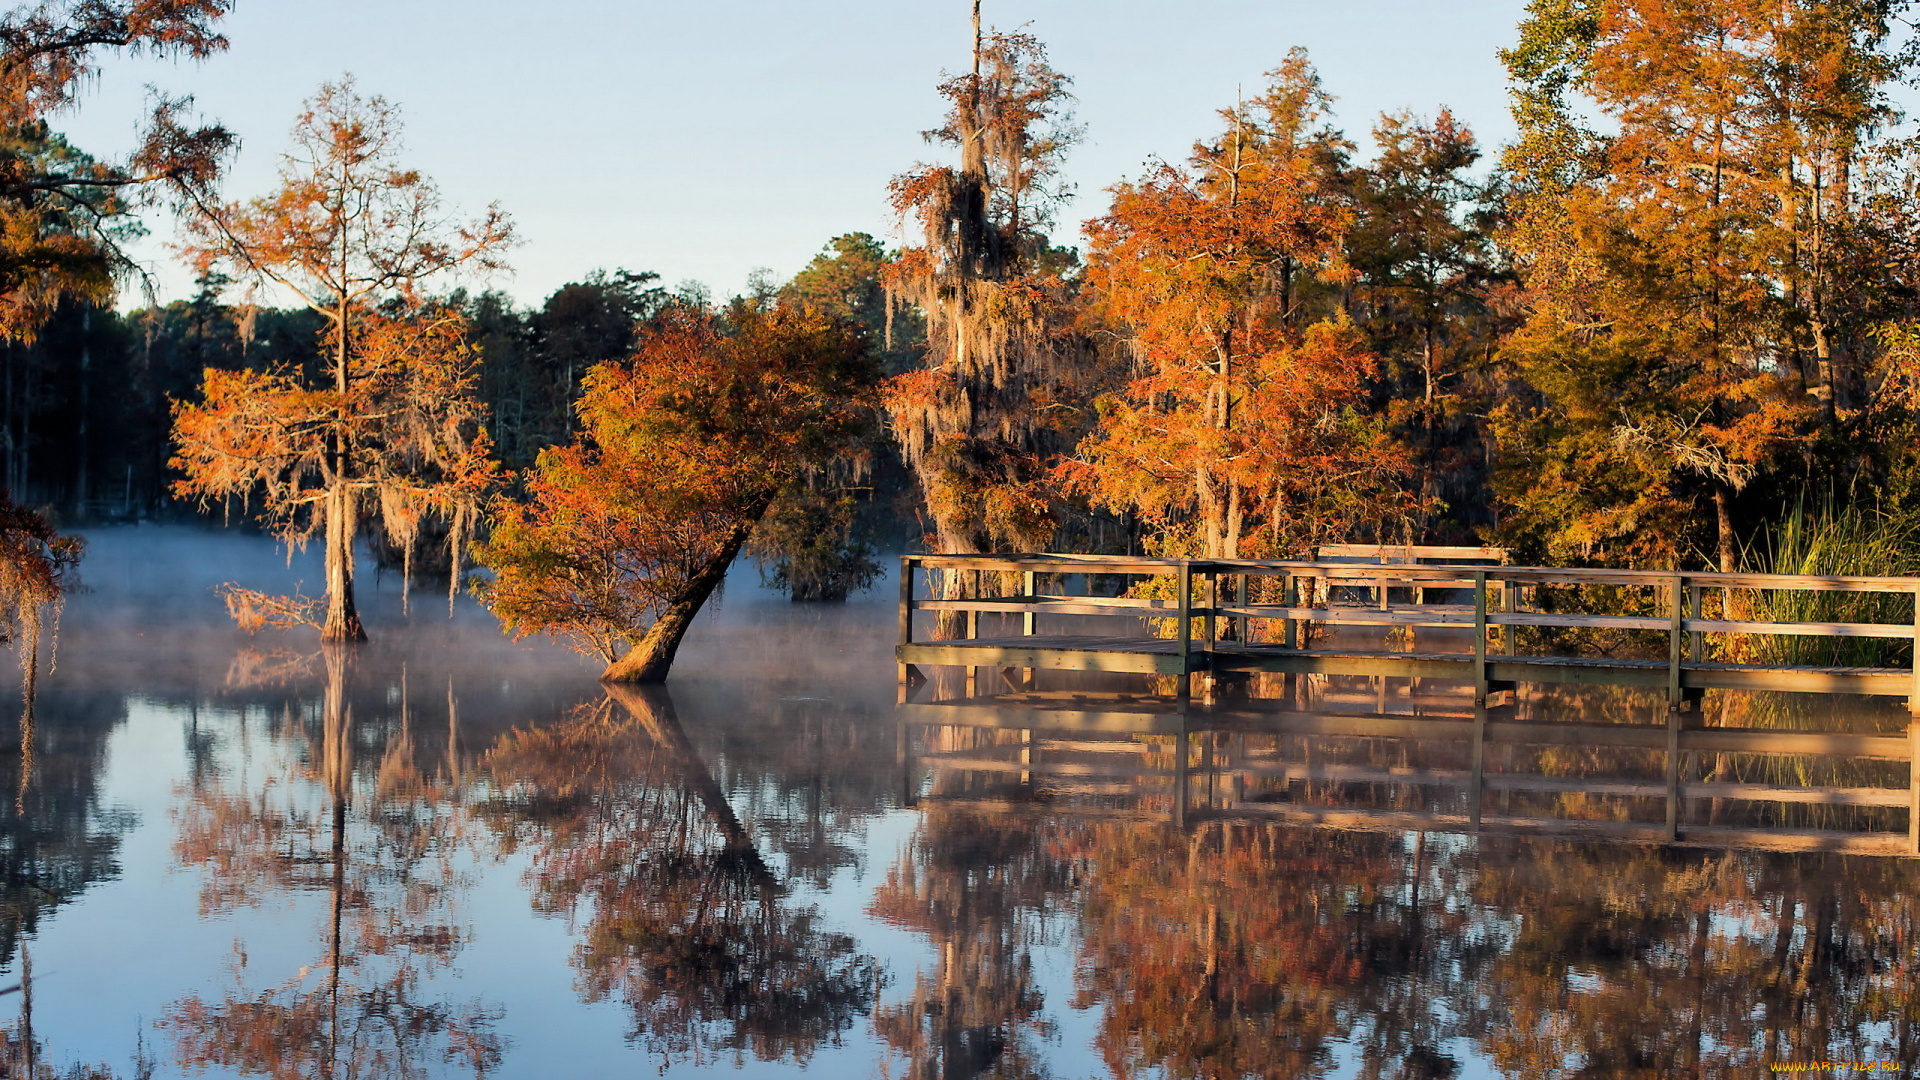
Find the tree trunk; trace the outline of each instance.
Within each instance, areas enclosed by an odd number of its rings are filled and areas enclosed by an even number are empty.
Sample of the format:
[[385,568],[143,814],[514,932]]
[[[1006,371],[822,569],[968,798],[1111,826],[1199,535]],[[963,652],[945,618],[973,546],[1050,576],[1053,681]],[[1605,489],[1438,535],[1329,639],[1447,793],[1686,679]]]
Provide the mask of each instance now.
[[356,609],[353,593],[353,545],[355,529],[351,496],[343,485],[336,485],[327,496],[325,561],[327,614],[320,640],[331,643],[360,643],[367,639]]
[[680,644],[692,622],[705,602],[724,580],[726,573],[759,516],[751,515],[731,535],[705,567],[691,579],[679,598],[661,612],[643,638],[607,668],[600,678],[602,682],[656,684],[665,681]]
[[1715,486],[1713,497],[1716,514],[1719,569],[1722,573],[1734,573],[1737,560],[1736,540],[1730,506],[1731,493],[1725,485]]

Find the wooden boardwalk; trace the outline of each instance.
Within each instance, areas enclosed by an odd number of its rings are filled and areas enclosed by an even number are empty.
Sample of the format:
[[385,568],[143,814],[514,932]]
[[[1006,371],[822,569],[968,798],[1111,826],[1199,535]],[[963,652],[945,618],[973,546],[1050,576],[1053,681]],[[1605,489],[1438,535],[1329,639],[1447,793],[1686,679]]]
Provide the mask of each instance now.
[[[1463,812],[1287,805],[1239,799],[1193,808],[1182,795],[1173,814],[1182,821],[1224,815],[1361,827],[1556,832],[1700,845],[1920,855],[1920,722],[1897,734],[1707,726],[1699,707],[1708,690],[1906,698],[1910,712],[1920,705],[1920,664],[1884,667],[1714,662],[1704,646],[1750,637],[1914,640],[1917,580],[1572,570],[1507,566],[1167,560],[1073,556],[918,556],[903,560],[898,658],[904,694],[923,666],[966,668],[968,696],[952,702],[902,704],[903,724],[1082,734],[1104,738],[1211,733],[1405,741],[1414,745],[1459,744],[1465,767],[1395,772],[1350,765],[1242,761],[1229,773],[1181,761],[1157,770],[1182,790],[1204,773],[1210,791],[1259,779],[1313,780],[1381,789],[1459,789]],[[1289,686],[1298,678],[1353,676],[1451,688],[1459,697],[1452,714],[1357,713],[1280,707],[1214,693],[1257,673],[1276,673]],[[1735,784],[1692,777],[1695,762],[1723,754],[1834,758],[1907,763],[1901,787]],[[1907,809],[1904,832],[1749,828],[1689,823],[1689,808],[1702,800]],[[1665,703],[1663,723],[1580,723],[1521,719],[1514,708],[1520,686],[1559,684],[1636,688]],[[1005,673],[1008,686],[1033,686],[1033,670],[1172,675],[1165,701],[1079,705],[1042,696],[977,698],[977,672]],[[1512,776],[1486,767],[1489,752],[1531,746],[1650,752],[1664,764],[1664,778]],[[1901,622],[1769,621],[1738,617],[1743,594],[1892,594]],[[1569,793],[1664,802],[1665,821],[1586,821],[1486,812],[1487,792]],[[1521,649],[1518,628],[1623,632],[1638,655],[1599,656]],[[940,766],[1064,779],[1019,759],[992,766],[962,754]],[[1564,610],[1565,585],[1614,600],[1614,611]],[[1076,782],[1113,785],[1146,776],[1087,767]],[[928,615],[943,612],[963,636],[925,641]],[[1348,640],[1367,631],[1402,636],[1404,648]],[[1552,611],[1538,602],[1541,587],[1560,588]]]

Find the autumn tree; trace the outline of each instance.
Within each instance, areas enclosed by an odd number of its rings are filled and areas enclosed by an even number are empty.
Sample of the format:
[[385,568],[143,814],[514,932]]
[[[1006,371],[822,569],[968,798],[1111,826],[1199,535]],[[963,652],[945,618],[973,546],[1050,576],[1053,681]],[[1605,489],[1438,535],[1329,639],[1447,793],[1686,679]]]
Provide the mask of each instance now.
[[0,492],[0,636],[0,640],[18,646],[30,713],[35,689],[39,647],[68,592],[77,584],[77,570],[85,545],[81,537],[58,534],[43,513],[18,505]]
[[[799,602],[838,602],[872,584],[883,571],[875,557],[883,544],[905,540],[916,501],[911,476],[892,442],[876,437],[858,469],[814,469],[782,491],[751,539],[747,551],[760,563],[764,582]],[[883,372],[895,375],[916,365],[925,336],[916,309],[895,309],[888,301],[884,283],[893,255],[871,235],[856,232],[834,237],[798,274],[777,289],[779,303],[812,309],[850,322],[865,332],[869,349]]]
[[[486,439],[479,431],[463,325],[450,313],[420,307],[419,287],[458,268],[494,269],[511,239],[511,226],[497,206],[466,227],[449,225],[432,182],[399,164],[401,128],[397,108],[379,97],[362,98],[350,79],[323,86],[300,117],[276,193],[241,205],[201,201],[189,223],[187,252],[200,269],[224,264],[255,285],[285,289],[325,319],[326,370],[316,378],[285,366],[268,375],[207,372],[202,402],[181,405],[176,415],[181,495],[205,501],[259,495],[267,523],[289,544],[324,537],[326,573],[322,640],[335,643],[365,640],[353,594],[355,540],[362,517],[376,516],[389,536],[411,543],[425,514],[450,519],[456,549],[474,515],[486,470]],[[286,602],[238,590],[236,614],[288,608]],[[404,314],[384,313],[380,306],[397,304]]]
[[1227,132],[1197,146],[1187,167],[1161,163],[1139,182],[1115,186],[1110,212],[1086,226],[1091,243],[1087,278],[1096,312],[1126,338],[1137,374],[1122,392],[1101,399],[1099,424],[1058,471],[1068,484],[1098,504],[1130,512],[1163,531],[1160,546],[1168,553],[1237,558],[1253,549],[1289,553],[1326,537],[1364,530],[1384,537],[1412,507],[1402,490],[1409,463],[1380,423],[1364,413],[1365,388],[1380,364],[1353,325],[1338,313],[1303,326],[1301,297],[1315,278],[1337,280],[1347,272],[1340,250],[1353,214],[1326,161],[1328,139],[1314,131],[1325,97],[1303,54],[1296,51],[1263,96],[1226,112]]
[[1074,399],[1080,358],[1069,330],[1072,256],[1050,246],[1045,232],[1066,192],[1058,168],[1081,131],[1071,123],[1070,79],[1051,68],[1042,42],[1027,33],[983,33],[976,1],[972,69],[940,84],[948,115],[927,138],[959,151],[959,165],[922,165],[892,181],[892,207],[917,231],[919,243],[903,249],[886,277],[890,302],[910,307],[924,319],[927,343],[922,365],[891,380],[886,400],[894,431],[925,495],[939,551],[973,554],[1005,547],[1031,550],[1050,541],[1056,524],[1043,478],[1046,455],[1059,449],[1060,404]]
[[874,403],[877,373],[856,329],[816,311],[738,302],[724,316],[683,304],[647,326],[632,357],[589,370],[579,408],[580,429],[573,443],[545,451],[526,480],[528,502],[501,502],[481,559],[495,571],[482,594],[512,634],[558,633],[609,665],[601,678],[611,681],[662,682],[693,618],[721,583],[742,546],[778,493],[797,476],[854,444]]
[[74,147],[49,127],[49,120],[75,106],[82,88],[98,74],[102,53],[202,60],[227,48],[217,26],[233,6],[230,0],[47,0],[0,15],[0,339],[30,338],[63,298],[108,304],[118,277],[134,267],[119,245],[130,233],[124,213],[142,201],[191,202],[206,196],[235,140],[220,126],[187,127],[191,99],[159,96],[134,152],[123,162],[102,162]]
[[1836,422],[1836,392],[1851,384],[1868,348],[1869,314],[1848,302],[1860,229],[1857,176],[1891,112],[1887,91],[1906,65],[1891,39],[1891,5],[1876,0],[1668,3],[1536,2],[1506,60],[1513,77],[1521,139],[1508,155],[1517,218],[1507,239],[1525,284],[1526,321],[1504,349],[1538,396],[1508,401],[1493,419],[1504,463],[1498,482],[1508,536],[1547,555],[1664,563],[1686,555],[1700,518],[1721,569],[1733,569],[1741,539],[1734,500],[1747,485],[1789,462]]

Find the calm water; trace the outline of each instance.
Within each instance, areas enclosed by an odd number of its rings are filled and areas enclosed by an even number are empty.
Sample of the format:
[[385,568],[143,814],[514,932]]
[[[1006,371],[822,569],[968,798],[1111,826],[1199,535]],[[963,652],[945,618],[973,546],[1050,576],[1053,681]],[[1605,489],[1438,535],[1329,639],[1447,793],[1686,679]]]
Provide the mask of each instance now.
[[[366,590],[372,646],[333,666],[301,635],[246,637],[232,630],[208,587],[228,578],[271,587],[319,577],[311,556],[287,564],[266,542],[173,529],[98,532],[26,740],[12,727],[0,765],[5,864],[0,939],[4,1076],[21,1075],[29,1054],[44,1075],[332,1077],[807,1074],[835,1077],[1757,1076],[1771,1059],[1912,1060],[1919,931],[1912,864],[1891,860],[1684,852],[1615,845],[1302,830],[1242,821],[1174,827],[1121,768],[1043,787],[1006,768],[1027,750],[1002,733],[919,732],[905,766],[894,706],[891,589],[836,610],[793,606],[758,589],[747,570],[685,645],[668,693],[606,695],[588,664],[558,647],[507,643],[482,611],[417,594],[406,617],[394,582]],[[992,759],[1001,772],[945,778],[915,764],[941,752]],[[1096,762],[1126,759],[1152,740],[1048,748]]]

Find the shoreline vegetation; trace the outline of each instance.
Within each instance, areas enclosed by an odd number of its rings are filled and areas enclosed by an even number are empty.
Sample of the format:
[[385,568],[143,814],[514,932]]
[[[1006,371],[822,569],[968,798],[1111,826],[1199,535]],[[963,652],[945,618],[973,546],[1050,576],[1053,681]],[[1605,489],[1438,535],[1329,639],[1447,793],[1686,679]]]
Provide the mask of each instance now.
[[[1888,575],[1909,572],[1920,513],[1920,172],[1895,99],[1920,73],[1905,3],[1534,0],[1503,51],[1518,136],[1492,149],[1446,109],[1381,114],[1364,157],[1305,50],[1289,50],[1189,148],[1076,203],[1061,167],[1083,137],[1072,84],[1033,29],[994,30],[976,2],[953,11],[958,68],[932,84],[946,114],[887,193],[902,245],[845,233],[786,281],[766,273],[728,300],[648,271],[596,270],[525,310],[474,275],[507,268],[516,236],[501,206],[464,219],[409,162],[398,107],[347,78],[322,86],[297,118],[276,189],[252,200],[225,193],[235,138],[161,95],[133,156],[99,161],[55,131],[110,52],[203,59],[225,49],[230,0],[49,0],[0,15],[0,71],[9,133],[0,150],[0,481],[39,546],[8,573],[73,568],[56,523],[197,513],[256,523],[287,545],[323,544],[328,568],[320,596],[276,596],[235,581],[222,594],[247,630],[315,629],[330,646],[365,640],[352,592],[365,552],[411,581],[472,589],[514,635],[553,634],[602,661],[609,682],[662,682],[688,623],[743,554],[794,601],[835,602],[877,580],[879,550],[1087,552],[1228,558],[1296,558],[1325,543],[1497,544],[1531,564]],[[122,245],[154,205],[178,212],[196,297],[119,315],[111,301],[137,274]],[[299,298],[294,308],[262,307],[263,290]],[[949,574],[942,597],[965,600],[968,582]]]

